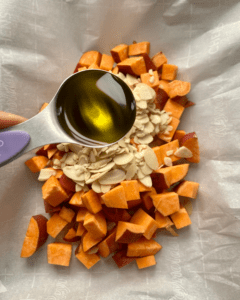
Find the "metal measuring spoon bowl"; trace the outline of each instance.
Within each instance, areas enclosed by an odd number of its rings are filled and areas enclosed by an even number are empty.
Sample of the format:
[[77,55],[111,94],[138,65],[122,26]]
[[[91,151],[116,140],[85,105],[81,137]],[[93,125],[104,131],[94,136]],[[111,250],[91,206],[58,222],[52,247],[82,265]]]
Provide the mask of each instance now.
[[132,92],[128,85],[116,75],[104,70],[91,69],[78,72],[71,75],[62,83],[58,91],[45,109],[30,119],[20,124],[1,130],[0,131],[0,167],[14,160],[29,151],[47,144],[64,143],[72,143],[93,148],[99,148],[112,145],[122,139],[131,129],[134,123],[136,115],[136,106],[134,97]]

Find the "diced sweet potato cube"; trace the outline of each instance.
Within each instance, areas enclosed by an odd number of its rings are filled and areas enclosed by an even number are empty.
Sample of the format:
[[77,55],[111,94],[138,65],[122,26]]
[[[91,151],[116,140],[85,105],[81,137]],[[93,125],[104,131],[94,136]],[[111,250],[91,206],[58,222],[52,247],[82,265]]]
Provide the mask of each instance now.
[[143,57],[130,57],[132,58],[128,58],[121,62],[117,64],[118,68],[119,68],[119,72],[121,72],[125,74],[127,73],[132,75],[136,75],[140,76],[141,74],[146,73],[146,67],[145,62]]
[[94,63],[92,64],[87,68],[90,69],[101,69],[96,63]]
[[153,191],[146,192],[142,193],[141,197],[142,201],[143,204],[146,209],[149,210],[153,207],[153,203],[151,198],[150,195],[155,194],[157,194],[155,189],[153,187]]
[[126,211],[128,210],[123,209],[113,208],[109,208],[104,205],[103,208],[104,215],[105,215],[107,220],[114,222],[123,221],[129,221],[131,219],[131,215]]
[[144,227],[144,231],[143,236],[147,238],[147,239],[151,239],[158,227],[156,222],[150,215],[146,213],[143,209],[139,208],[134,214],[131,219],[130,221],[131,223],[140,225]]
[[167,63],[167,59],[165,55],[161,52],[159,52],[153,56],[152,59],[152,60],[155,65],[158,71],[162,66],[162,65]]
[[25,165],[32,171],[30,172],[36,173],[40,171],[41,169],[45,168],[45,167],[48,163],[49,159],[47,157],[43,156],[34,156],[25,162]]
[[126,59],[127,57],[128,59],[128,45],[124,44],[119,44],[121,45],[118,45],[111,50],[111,54],[115,62],[118,63]]
[[132,209],[130,208],[135,207],[141,204],[142,203],[142,199],[137,199],[135,200],[131,200],[127,201],[128,207],[128,209]]
[[128,206],[126,198],[124,189],[122,185],[120,185],[112,189],[108,192],[101,196],[104,202],[107,207],[118,208],[128,208]]
[[137,43],[136,43],[129,45],[129,49],[128,52],[129,56],[132,56],[144,54],[144,53],[149,54],[150,48],[150,43],[146,41],[143,42]]
[[82,240],[83,251],[85,252],[87,251],[100,242],[101,242],[102,238],[100,237],[95,237],[89,232],[87,232],[82,235],[82,239],[81,242]]
[[48,144],[43,147],[45,149],[43,150],[48,150],[55,149],[56,148],[56,144]]
[[141,237],[140,239],[135,242],[131,243],[128,244],[127,255],[129,257],[142,257],[151,255],[155,255],[157,252],[161,250],[162,246],[154,240],[153,239],[149,240],[144,237]]
[[51,149],[47,150],[47,155],[49,159],[53,158],[51,157],[59,150],[56,148]]
[[167,112],[171,112],[172,113],[171,116],[176,118],[179,119],[180,119],[183,112],[185,108],[181,105],[171,99],[168,99],[168,100],[165,105],[163,109]]
[[97,51],[87,51],[89,52],[85,52],[81,57],[79,61],[79,66],[82,67],[88,67],[94,63],[98,65],[99,67],[100,63],[102,54]]
[[48,245],[47,250],[48,263],[51,264],[65,266],[69,266],[72,252],[72,246],[71,244],[57,243],[52,243]]
[[170,123],[169,124],[172,128],[169,132],[168,134],[163,133],[159,133],[158,136],[158,138],[162,139],[164,141],[169,142],[171,141],[176,130],[180,122],[178,118],[172,117],[172,119]]
[[185,146],[187,148],[191,151],[193,156],[189,158],[185,158],[189,161],[195,163],[199,163],[200,161],[200,152],[199,147],[198,138],[195,132],[192,132],[187,134],[182,138],[181,142],[181,146]]
[[168,216],[178,211],[179,211],[180,207],[179,199],[178,194],[177,194],[174,192],[166,192],[168,193],[163,193],[155,195],[151,195],[152,200],[155,207],[163,216]]
[[155,65],[152,61],[148,54],[147,53],[144,53],[140,55],[143,56],[145,63],[147,72],[151,69],[154,71],[158,70],[157,69]]
[[140,199],[139,186],[138,181],[136,180],[130,180],[126,181],[122,181],[121,184],[123,186],[126,198],[127,201],[131,200],[135,200]]
[[169,83],[169,94],[170,98],[173,98],[179,96],[184,96],[189,93],[191,88],[191,84],[188,82],[186,82],[178,80],[175,80]]
[[172,162],[179,160],[180,158],[174,155],[175,154],[167,155],[169,150],[170,151],[173,151],[173,154],[179,148],[179,144],[178,140],[174,140],[174,141],[167,143],[161,146],[155,147],[152,148],[154,152],[157,157],[159,165],[160,166],[164,164],[164,158],[167,156],[171,158]]
[[150,86],[151,88],[156,89],[159,85],[159,76],[157,72],[158,71],[153,71],[153,75],[152,75],[148,73],[144,73],[140,75],[142,83],[144,83]]
[[95,193],[92,189],[83,195],[82,196],[83,205],[92,213],[94,214],[100,212],[102,208],[102,206],[100,202],[100,198],[97,193]]
[[44,184],[42,187],[42,195],[43,199],[49,203],[51,205],[55,207],[57,206],[69,197],[69,196],[65,190],[62,187],[58,180],[55,176],[51,176]]
[[98,244],[98,252],[102,257],[106,257],[110,255],[112,253],[116,251],[119,247],[118,243],[115,241],[116,235],[116,227],[103,241]]
[[48,236],[46,224],[47,224],[47,218],[46,218],[42,215],[36,215],[31,217],[26,234],[21,251],[21,257],[29,257],[35,253],[39,247],[41,247],[46,241]]
[[141,183],[138,179],[139,191],[139,192],[143,192],[150,191],[153,189],[150,187],[145,187],[147,186],[143,185],[143,183]]
[[189,168],[189,164],[180,164],[182,165],[178,165],[164,168],[160,168],[159,170],[155,171],[151,174],[153,185],[153,186],[159,194],[158,190],[165,189],[169,188],[171,185],[181,180],[185,177],[187,173]]
[[81,67],[76,70],[79,72],[85,70],[87,70],[87,67]]
[[77,236],[77,233],[75,229],[74,228],[70,228],[67,233],[64,237],[63,239],[68,242],[75,242],[79,240],[80,238],[80,236]]
[[90,233],[95,237],[104,237],[107,233],[107,225],[106,220],[102,212],[100,212],[96,214],[92,214],[88,212],[85,217],[84,220],[83,226],[84,224],[84,226],[87,230]]
[[44,200],[44,205],[45,211],[46,213],[50,213],[59,212],[61,210],[61,206],[58,206],[54,207],[49,204],[49,203]]
[[159,89],[163,90],[167,95],[168,96],[169,96],[169,92],[170,90],[169,86],[169,82],[165,80],[159,80]]
[[47,157],[47,150],[44,150],[44,147],[42,147],[36,151],[36,155],[40,156],[44,156]]
[[129,257],[125,254],[127,254],[127,250],[124,249],[117,252],[117,253],[112,256],[112,258],[115,262],[117,264],[118,268],[121,268],[127,265],[136,259],[135,257]]
[[87,208],[83,208],[85,207],[81,208],[80,208],[77,214],[76,218],[76,222],[84,222],[85,217],[88,212]]
[[85,227],[84,227],[82,222],[79,222],[78,225],[76,233],[76,236],[82,236],[86,231]]
[[115,241],[119,243],[130,243],[135,241],[139,239],[143,234],[145,230],[145,229],[143,226],[135,224],[132,224],[128,222],[125,222],[119,221],[117,227],[116,236]]
[[69,202],[69,204],[79,207],[84,207],[82,200],[82,195],[83,197],[84,193],[83,191],[79,191],[79,192],[74,193]]
[[140,269],[146,268],[157,264],[156,263],[155,256],[153,255],[149,255],[151,256],[140,257],[142,258],[136,258],[136,262],[139,270]]
[[114,74],[118,74],[119,73],[119,69],[116,65],[112,70],[113,75]]
[[43,103],[43,104],[40,109],[39,112],[43,111],[48,105],[48,103]]
[[64,151],[58,151],[53,155],[52,160],[56,159],[61,160],[65,153]]
[[179,196],[183,196],[191,198],[196,199],[199,186],[199,183],[190,181],[184,181],[180,183],[174,190]]
[[189,216],[185,208],[180,208],[180,210],[178,212],[174,213],[170,216],[174,224],[177,229],[180,229],[187,226],[191,224],[191,221]]
[[155,211],[155,219],[158,225],[158,228],[167,228],[165,227],[172,226],[173,224],[173,223],[170,218],[162,215],[159,211]]
[[102,56],[100,64],[100,69],[108,71],[112,70],[114,62],[113,57],[111,55],[103,54],[102,55]]
[[69,223],[71,223],[75,215],[75,212],[71,209],[64,206],[63,206],[60,212],[59,211],[59,216],[63,219],[67,221]]
[[185,134],[186,136],[186,132],[183,130],[176,130],[176,131],[173,137],[173,140],[178,140],[179,142],[180,145],[181,139],[182,139]]
[[164,80],[175,80],[177,75],[178,67],[176,65],[168,64],[163,64],[162,69],[162,73],[161,78]]
[[48,220],[47,225],[47,230],[48,234],[54,238],[59,234],[68,223],[68,222],[60,217],[58,213],[54,213],[54,215]]
[[88,254],[84,252],[81,245],[76,249],[75,255],[78,260],[88,269],[89,269],[95,265],[100,259],[100,257],[99,255],[94,253],[95,254]]

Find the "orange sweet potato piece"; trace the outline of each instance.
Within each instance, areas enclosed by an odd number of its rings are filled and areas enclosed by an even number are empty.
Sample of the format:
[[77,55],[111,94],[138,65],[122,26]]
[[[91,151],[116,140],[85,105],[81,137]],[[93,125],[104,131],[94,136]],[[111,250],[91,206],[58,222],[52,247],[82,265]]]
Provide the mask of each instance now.
[[135,200],[131,200],[127,201],[128,207],[128,209],[130,209],[139,205],[142,203],[142,199],[137,199]]
[[67,221],[69,223],[71,223],[75,215],[75,212],[70,208],[68,208],[66,207],[64,205],[59,213],[59,216],[63,219]]
[[100,64],[100,69],[108,71],[112,70],[114,62],[114,60],[112,56],[111,55],[103,54],[102,55],[102,56]]
[[96,63],[94,63],[92,64],[87,68],[90,69],[101,69]]
[[140,239],[135,242],[131,243],[128,244],[127,252],[127,256],[130,257],[142,257],[151,255],[155,255],[157,252],[161,250],[162,246],[154,240],[153,239],[149,240],[144,237],[141,237]]
[[[161,146],[155,147],[152,148],[154,152],[157,157],[159,165],[160,166],[164,164],[164,157],[166,157],[168,151],[173,151],[173,153],[179,148],[179,144],[178,140],[173,140],[173,141],[168,143]],[[170,155],[169,156],[173,162],[179,160],[180,158],[175,156],[174,154]]]
[[[148,73],[144,73],[140,75],[140,76],[142,83],[144,83],[150,86],[150,87],[154,89],[158,88],[159,84],[159,78],[158,73],[157,71],[153,71],[153,75],[152,75]],[[153,78],[153,82],[152,80]]]
[[149,210],[153,207],[153,203],[151,198],[150,195],[155,194],[157,194],[155,188],[154,190],[154,187],[152,191],[142,193],[141,197],[143,205],[145,208],[145,209]]
[[123,186],[126,198],[127,201],[131,200],[135,200],[140,199],[139,186],[138,181],[136,180],[130,180],[126,181],[122,181],[121,184]]
[[72,246],[71,244],[57,243],[52,243],[48,245],[47,249],[47,253],[48,263],[51,264],[65,266],[69,266],[72,252]]
[[187,148],[192,152],[193,156],[190,158],[186,158],[189,162],[198,163],[200,162],[200,153],[199,149],[198,138],[195,132],[192,132],[187,134],[182,138],[181,142],[181,146],[185,146]]
[[44,150],[44,147],[39,148],[36,152],[36,155],[40,156],[44,156],[47,157],[47,150]]
[[162,66],[162,65],[167,63],[168,61],[166,57],[162,52],[159,52],[155,54],[152,58],[152,60],[158,71]]
[[44,156],[34,156],[25,162],[25,165],[32,171],[30,172],[36,173],[38,172],[45,167],[48,163],[48,158]]
[[169,83],[169,94],[170,98],[173,98],[177,96],[184,96],[189,93],[191,88],[191,84],[188,82],[186,82],[178,80],[175,80]]
[[81,207],[78,212],[76,218],[76,222],[84,222],[85,217],[88,212],[87,208]]
[[21,251],[21,257],[29,257],[35,253],[39,247],[41,247],[46,241],[48,236],[46,223],[47,225],[47,219],[42,215],[36,215],[31,217],[26,234]]
[[119,249],[119,246],[117,242],[115,241],[116,237],[116,228],[114,228],[114,229],[103,241],[98,244],[98,252],[102,257],[106,257],[110,255],[112,253]]
[[185,134],[186,136],[186,132],[183,130],[176,130],[176,131],[173,137],[173,140],[178,140],[180,145],[181,142],[181,138],[182,139]]
[[67,233],[64,237],[63,239],[68,242],[75,242],[79,240],[80,240],[80,236],[77,236],[77,233],[75,229],[74,228],[70,228]]
[[176,130],[180,122],[178,118],[172,117],[172,119],[170,123],[168,125],[172,127],[172,130],[167,134],[163,133],[159,133],[158,136],[158,138],[164,141],[169,142],[171,141]]
[[144,227],[144,231],[143,236],[147,238],[147,239],[151,239],[158,227],[156,222],[150,215],[146,213],[143,209],[139,208],[134,214],[131,219],[130,222],[134,224],[140,225]]
[[150,191],[153,189],[151,187],[147,187],[144,185],[142,184],[144,183],[142,183],[138,180],[137,179],[139,187],[139,192],[143,192]]
[[61,160],[65,153],[64,151],[58,151],[53,155],[52,160],[55,159]]
[[125,222],[119,221],[117,227],[116,236],[115,241],[119,243],[130,243],[135,241],[139,239],[143,234],[145,230],[145,229],[143,226],[135,224],[132,224],[128,222]]
[[128,59],[128,45],[124,44],[120,44],[115,47],[110,51],[113,58],[116,63],[118,63],[126,59],[127,57]]
[[112,70],[113,75],[114,74],[118,74],[119,73],[119,69],[116,65]]
[[69,178],[64,174],[60,177],[59,181],[62,186],[65,190],[75,192],[75,187],[76,183],[71,179]]
[[55,207],[57,206],[69,197],[69,196],[65,190],[62,187],[58,180],[55,176],[52,176],[43,184],[42,189],[42,195],[43,199],[49,203],[51,205]]
[[79,192],[74,193],[69,202],[69,204],[79,207],[84,207],[82,200],[82,195],[83,197],[84,193],[83,191],[79,191]]
[[162,69],[162,73],[161,78],[164,80],[175,80],[177,75],[178,67],[176,65],[168,64],[163,64]]
[[98,66],[100,65],[101,57],[102,56],[100,52],[96,51],[87,51],[89,52],[85,52],[81,57],[79,61],[79,67],[88,67],[94,63],[98,65]]
[[82,240],[81,240],[83,248],[84,253],[85,252],[87,251],[100,242],[101,242],[102,238],[101,237],[97,237],[93,236],[90,232],[87,232],[82,235]]
[[77,227],[76,236],[82,236],[86,231],[85,227],[84,227],[82,222],[79,222]]
[[130,57],[132,58],[128,58],[121,62],[117,64],[118,68],[119,68],[119,72],[121,72],[125,74],[127,73],[132,75],[136,75],[140,76],[141,74],[146,73],[146,67],[145,62],[143,57]]
[[81,196],[82,198],[83,204],[90,212],[94,214],[100,212],[102,208],[102,206],[100,202],[100,198],[97,193],[96,193],[91,189],[83,195]]
[[101,197],[107,207],[118,208],[128,208],[127,200],[126,198],[124,189],[122,185],[119,185],[103,195]]
[[112,256],[112,258],[115,262],[117,264],[118,268],[121,268],[127,265],[136,259],[136,257],[129,257],[125,254],[127,254],[127,250],[125,249],[118,251],[117,253]]
[[169,95],[169,90],[170,92],[169,83],[167,80],[159,80],[159,89],[163,90],[167,95],[168,97]]
[[183,112],[185,108],[181,105],[171,99],[168,99],[168,100],[165,105],[163,109],[167,112],[171,112],[172,113],[171,116],[176,118],[179,119],[180,119]]
[[100,259],[100,257],[99,255],[94,253],[92,254],[88,254],[84,252],[81,243],[77,248],[75,252],[75,255],[78,260],[88,269],[89,269],[95,265]]
[[44,200],[44,205],[45,211],[46,213],[50,213],[59,212],[61,210],[61,206],[60,205],[55,207],[51,206],[49,203]]
[[47,155],[50,160],[53,156],[58,150],[57,148],[55,148],[47,150]]
[[114,222],[123,221],[129,221],[131,219],[131,215],[126,211],[128,210],[123,209],[113,208],[109,208],[104,205],[103,206],[103,211],[105,216],[107,220]]
[[168,216],[178,211],[179,211],[180,207],[179,198],[177,193],[173,192],[168,192],[159,194],[153,195],[151,195],[152,200],[155,207],[163,216]]
[[177,229],[180,229],[187,226],[191,224],[191,221],[189,216],[185,208],[182,207],[178,212],[174,213],[170,216],[174,224]]
[[102,212],[100,212],[96,214],[91,214],[89,211],[84,218],[84,222],[83,224],[89,233],[95,237],[101,237],[99,238],[106,236],[107,232],[107,225],[106,220]]
[[158,70],[157,69],[155,65],[152,61],[148,54],[147,53],[144,53],[140,55],[143,56],[145,63],[147,72],[151,69],[154,71]]
[[87,70],[87,67],[81,67],[76,70],[79,72],[85,70]]
[[47,230],[48,234],[54,238],[59,234],[68,223],[68,222],[60,217],[58,213],[54,213],[51,218],[47,221]]
[[139,258],[136,258],[136,262],[139,270],[140,269],[146,268],[151,266],[156,265],[155,255],[154,257],[154,255],[151,255],[143,257]]
[[156,92],[156,96],[154,100],[154,102],[156,106],[156,108],[161,109],[159,110],[163,110],[163,109],[166,103],[169,98],[168,94],[162,89],[158,87],[158,88]]
[[174,190],[179,196],[182,196],[191,198],[196,199],[199,186],[199,183],[190,181],[184,181],[180,183]]
[[48,105],[48,103],[43,103],[43,104],[40,109],[39,112],[43,111]]
[[129,56],[141,55],[145,53],[148,54],[149,54],[150,50],[150,43],[146,41],[138,43],[134,43],[130,45],[129,44],[129,48],[128,52]]
[[172,226],[173,224],[173,223],[169,217],[165,216],[162,215],[159,211],[155,211],[155,219],[158,225],[158,228],[165,228],[169,226]]

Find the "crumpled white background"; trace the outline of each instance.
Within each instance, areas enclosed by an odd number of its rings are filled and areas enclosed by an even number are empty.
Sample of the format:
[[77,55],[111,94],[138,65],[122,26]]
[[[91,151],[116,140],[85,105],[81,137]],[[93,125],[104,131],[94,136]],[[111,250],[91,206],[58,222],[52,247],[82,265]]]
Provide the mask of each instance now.
[[[43,103],[51,100],[63,80],[72,73],[83,51],[94,50],[109,54],[112,47],[120,43],[130,44],[134,41],[151,41],[151,56],[159,51],[163,51],[171,64],[176,64],[179,68],[178,78],[192,82],[192,89],[188,97],[197,105],[185,110],[179,128],[187,132],[196,131],[199,138],[201,153],[201,164],[191,166],[187,179],[201,183],[198,198],[193,202],[192,226],[179,231],[179,237],[158,235],[157,240],[164,248],[156,255],[157,265],[148,269],[138,270],[135,262],[119,270],[112,262],[110,257],[99,262],[89,271],[73,257],[69,268],[47,265],[46,244],[30,259],[20,259],[20,252],[30,217],[35,214],[45,213],[41,196],[41,184],[37,180],[37,175],[30,172],[24,164],[25,160],[33,154],[27,154],[0,169],[0,300],[55,300],[70,299],[75,300],[88,299],[134,300],[167,299],[238,300],[240,293],[240,200],[239,196],[240,168],[240,117],[239,83],[240,77],[240,2],[232,0],[125,0],[121,1],[113,0],[9,0],[0,2],[0,109],[29,118],[35,115]],[[48,243],[53,240],[49,236]]]

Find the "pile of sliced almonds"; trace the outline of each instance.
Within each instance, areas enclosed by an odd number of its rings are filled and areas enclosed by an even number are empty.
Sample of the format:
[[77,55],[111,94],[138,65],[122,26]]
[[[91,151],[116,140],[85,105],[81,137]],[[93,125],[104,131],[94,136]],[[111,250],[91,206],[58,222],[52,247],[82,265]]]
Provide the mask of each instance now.
[[[136,101],[136,120],[130,132],[119,142],[111,146],[98,149],[93,149],[74,144],[62,143],[57,146],[58,149],[66,152],[61,160],[55,159],[53,162],[53,168],[58,169],[62,169],[65,175],[73,180],[76,184],[76,191],[87,191],[90,183],[93,190],[98,193],[105,193],[110,190],[113,186],[124,180],[139,179],[146,187],[152,187],[152,181],[150,175],[154,170],[158,169],[158,163],[157,158],[154,152],[148,145],[152,142],[155,135],[161,132],[166,133],[172,129],[168,125],[171,121],[170,113],[157,109],[154,100],[156,96],[156,91],[146,84],[142,83],[135,77],[128,74],[126,76],[120,72],[118,76],[126,82],[132,90]],[[130,142],[132,138],[133,143]]]

